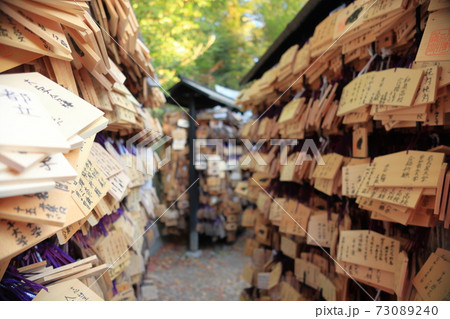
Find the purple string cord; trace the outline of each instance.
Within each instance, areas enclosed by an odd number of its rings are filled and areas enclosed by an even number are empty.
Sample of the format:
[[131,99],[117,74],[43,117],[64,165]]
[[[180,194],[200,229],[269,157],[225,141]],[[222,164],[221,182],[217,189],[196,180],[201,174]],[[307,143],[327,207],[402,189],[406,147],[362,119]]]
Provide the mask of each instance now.
[[9,265],[0,284],[0,299],[5,301],[12,300],[31,301],[38,294],[41,289],[48,291],[46,287],[29,280],[22,276],[14,266]]

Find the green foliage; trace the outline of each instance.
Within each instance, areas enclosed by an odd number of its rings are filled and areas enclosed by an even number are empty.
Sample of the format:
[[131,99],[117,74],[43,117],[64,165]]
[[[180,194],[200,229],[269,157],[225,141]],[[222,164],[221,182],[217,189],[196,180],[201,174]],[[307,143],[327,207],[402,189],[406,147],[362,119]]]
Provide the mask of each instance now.
[[256,59],[260,57],[298,12],[306,1],[301,0],[171,0],[133,0],[133,7],[136,13],[144,40],[151,51],[152,59],[163,87],[168,88],[177,82],[177,74],[184,75],[211,87],[216,84],[238,89],[241,77],[245,75],[254,64]]

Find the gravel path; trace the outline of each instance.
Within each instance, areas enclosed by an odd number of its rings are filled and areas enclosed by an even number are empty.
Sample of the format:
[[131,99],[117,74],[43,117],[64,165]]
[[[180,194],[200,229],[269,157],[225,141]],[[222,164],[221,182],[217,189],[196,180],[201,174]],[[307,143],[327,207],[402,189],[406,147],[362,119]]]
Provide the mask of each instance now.
[[241,278],[245,263],[250,259],[243,254],[246,235],[242,234],[233,245],[221,244],[209,244],[201,248],[202,254],[199,258],[185,256],[187,243],[177,243],[173,242],[165,243],[155,256],[150,257],[150,262],[147,268],[147,277],[152,278],[157,289],[158,295],[157,300],[199,300],[203,301],[214,300],[218,301],[227,300],[238,300],[241,290],[248,286]]

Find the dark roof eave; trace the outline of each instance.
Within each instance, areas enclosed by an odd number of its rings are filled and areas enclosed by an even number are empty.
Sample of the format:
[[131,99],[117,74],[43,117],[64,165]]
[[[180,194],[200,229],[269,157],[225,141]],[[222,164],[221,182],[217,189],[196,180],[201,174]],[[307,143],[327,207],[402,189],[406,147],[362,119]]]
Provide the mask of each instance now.
[[[203,101],[207,100],[208,107],[211,107],[215,105],[218,105],[230,108],[236,111],[240,111],[234,104],[234,100],[213,90],[186,77],[179,75],[180,81],[174,85],[168,90],[171,96],[168,100],[172,100],[176,102],[175,104],[180,104],[185,107],[189,107],[185,101],[186,95],[189,95],[189,92],[194,93],[203,99]],[[180,100],[180,103],[177,101]]]

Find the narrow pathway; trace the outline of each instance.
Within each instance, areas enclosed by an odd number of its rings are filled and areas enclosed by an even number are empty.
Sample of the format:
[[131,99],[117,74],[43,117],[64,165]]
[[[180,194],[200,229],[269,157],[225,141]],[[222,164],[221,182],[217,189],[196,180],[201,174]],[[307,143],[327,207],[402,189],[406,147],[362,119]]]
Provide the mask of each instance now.
[[205,247],[201,247],[202,253],[199,258],[185,256],[187,249],[185,243],[167,243],[157,252],[155,256],[150,257],[150,263],[148,264],[146,277],[152,279],[157,289],[157,300],[199,300],[203,301],[214,300],[220,301],[225,300],[238,300],[241,290],[248,286],[241,278],[245,263],[249,260],[243,253],[246,235],[242,234],[233,245],[219,244],[210,244]]

